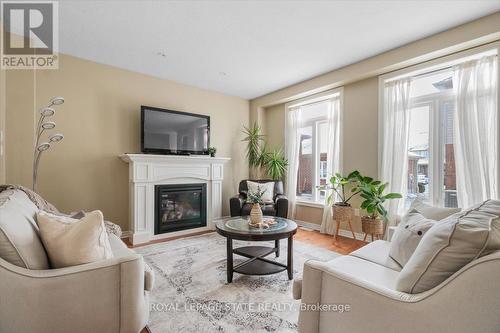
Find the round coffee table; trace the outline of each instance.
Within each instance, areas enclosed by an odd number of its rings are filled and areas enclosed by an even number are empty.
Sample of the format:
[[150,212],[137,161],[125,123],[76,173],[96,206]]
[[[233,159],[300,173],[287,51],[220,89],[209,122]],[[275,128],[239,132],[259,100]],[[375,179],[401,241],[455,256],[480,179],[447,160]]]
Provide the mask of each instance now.
[[[293,221],[284,218],[268,216],[264,216],[264,219],[273,219],[276,223],[268,229],[260,228],[253,228],[248,225],[248,216],[243,217],[233,217],[219,221],[216,225],[216,231],[227,239],[227,282],[231,284],[234,272],[249,275],[266,275],[278,273],[287,270],[289,279],[293,279],[293,236],[297,231],[297,224]],[[288,238],[287,257],[287,265],[265,258],[265,257],[273,253],[279,258],[280,253],[280,239]],[[233,249],[233,240],[254,241],[268,241],[275,240],[274,247],[264,246],[246,246]],[[249,259],[233,267],[233,253]]]

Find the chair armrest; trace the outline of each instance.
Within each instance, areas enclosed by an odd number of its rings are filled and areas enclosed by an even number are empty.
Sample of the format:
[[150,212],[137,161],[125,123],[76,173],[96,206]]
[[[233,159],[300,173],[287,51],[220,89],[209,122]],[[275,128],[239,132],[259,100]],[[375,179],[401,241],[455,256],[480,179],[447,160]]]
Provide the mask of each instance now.
[[277,196],[276,194],[275,202],[276,216],[287,218],[288,216],[288,200],[286,196],[282,194],[278,194]]
[[237,195],[230,198],[230,214],[232,217],[235,216],[241,216],[241,209],[246,199],[246,196],[241,193]]
[[87,264],[51,270],[30,270],[15,266],[0,259],[0,296],[0,332],[53,332],[100,331],[104,326],[108,332],[139,332],[147,323],[149,312],[148,300],[144,288],[144,262],[140,255],[133,253],[129,255]]

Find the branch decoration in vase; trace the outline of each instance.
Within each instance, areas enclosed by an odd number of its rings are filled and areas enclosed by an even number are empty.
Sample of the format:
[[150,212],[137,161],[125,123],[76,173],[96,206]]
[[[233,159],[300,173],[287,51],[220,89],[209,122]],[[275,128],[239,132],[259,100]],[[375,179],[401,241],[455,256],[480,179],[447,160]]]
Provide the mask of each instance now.
[[46,119],[55,115],[56,111],[54,107],[64,103],[64,98],[59,96],[52,98],[47,106],[42,108],[38,111],[39,115],[39,119],[37,124],[33,157],[33,165],[32,188],[35,193],[37,190],[37,185],[38,169],[41,157],[44,152],[51,148],[52,145],[61,141],[64,139],[64,135],[60,133],[53,134],[48,136],[46,141],[40,142],[40,140],[45,131],[53,130],[57,124],[53,121],[45,121]]

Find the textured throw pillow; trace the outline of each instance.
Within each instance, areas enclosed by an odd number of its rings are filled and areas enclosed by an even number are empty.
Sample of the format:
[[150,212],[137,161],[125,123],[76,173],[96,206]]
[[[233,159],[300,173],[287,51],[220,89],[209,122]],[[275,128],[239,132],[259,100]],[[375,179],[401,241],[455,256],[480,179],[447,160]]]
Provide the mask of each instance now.
[[264,203],[273,203],[274,191],[274,182],[260,183],[249,181],[247,181],[248,194],[249,193],[256,193],[260,187],[260,191],[265,191],[263,194],[262,199]]
[[435,224],[424,236],[398,277],[396,288],[400,291],[410,293],[420,293],[433,288],[444,281],[464,266],[479,257],[500,249],[500,201],[494,200],[488,200],[481,204],[462,212],[453,215]]
[[410,207],[409,211],[414,210],[418,211],[421,214],[426,218],[438,221],[446,218],[452,215],[461,211],[461,209],[457,208],[437,207],[429,205],[423,202],[419,199],[415,199],[412,203]]
[[111,258],[113,257],[107,233],[104,225],[103,214],[99,211],[94,211],[86,214],[83,218],[79,220],[63,216],[58,216],[43,212],[37,213],[37,221],[39,226],[41,238],[49,257],[52,268],[58,268],[83,264]]
[[411,210],[403,217],[392,238],[389,256],[395,260],[400,266],[404,267],[410,258],[420,242],[423,236],[431,227],[435,225],[436,221],[426,218],[416,210]]

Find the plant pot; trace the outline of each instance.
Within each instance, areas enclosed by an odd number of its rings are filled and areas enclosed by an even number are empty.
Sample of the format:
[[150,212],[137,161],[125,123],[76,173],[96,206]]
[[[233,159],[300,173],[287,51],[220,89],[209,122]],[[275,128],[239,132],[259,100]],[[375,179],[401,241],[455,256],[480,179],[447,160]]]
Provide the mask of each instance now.
[[333,219],[343,221],[347,221],[351,220],[354,214],[354,210],[350,205],[346,205],[338,204],[337,203],[333,205]]
[[263,214],[261,209],[260,204],[256,203],[255,205],[254,203],[250,212],[250,222],[251,224],[255,224],[262,223],[263,219]]
[[374,219],[368,216],[364,216],[361,218],[362,224],[362,230],[365,234],[378,235],[383,235],[384,233],[384,222],[382,219],[378,218]]

